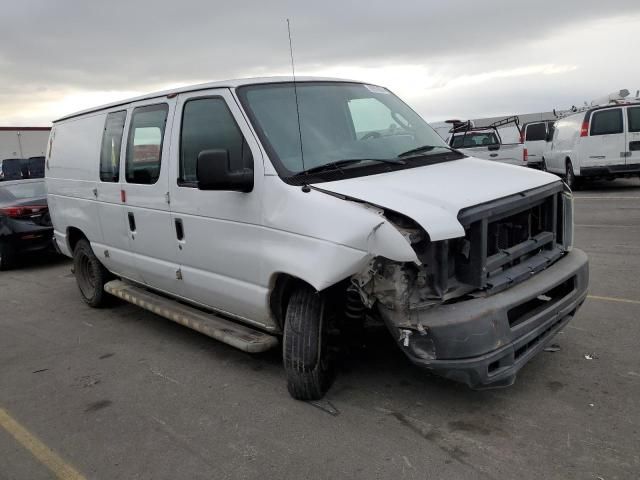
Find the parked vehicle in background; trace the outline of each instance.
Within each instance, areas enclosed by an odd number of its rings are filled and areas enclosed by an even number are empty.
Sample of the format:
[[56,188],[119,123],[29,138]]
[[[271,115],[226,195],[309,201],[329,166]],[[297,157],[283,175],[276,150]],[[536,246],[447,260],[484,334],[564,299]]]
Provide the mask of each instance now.
[[16,158],[8,158],[6,159],[0,160],[0,181],[6,181],[19,180],[23,178],[22,165],[22,159]]
[[575,188],[582,179],[613,179],[623,177],[640,176],[640,101],[616,101],[609,105],[589,107],[561,118],[556,122],[553,138],[544,154],[543,160],[548,171],[564,176],[569,187]]
[[0,160],[0,181],[16,180],[34,178],[44,178],[44,167],[45,157],[42,156],[25,159],[8,159]]
[[463,122],[458,120],[451,120],[447,122],[453,124],[447,142],[451,147],[471,156],[484,159],[521,166],[526,166],[526,160],[523,145],[519,143],[507,144],[503,142],[498,129],[513,123],[518,127],[518,116],[505,118],[486,127],[475,127],[472,121]]
[[527,167],[545,170],[543,159],[544,152],[548,149],[548,145],[553,135],[555,120],[546,120],[524,123],[521,129],[521,142],[524,148],[524,156],[527,160]]
[[56,241],[63,254],[72,257],[80,296],[92,307],[103,305],[109,293],[250,353],[275,347],[281,337],[289,392],[295,398],[308,400],[320,398],[332,383],[335,342],[371,318],[385,324],[404,353],[417,365],[476,389],[512,385],[519,369],[569,322],[586,297],[589,267],[585,253],[573,248],[573,197],[556,176],[467,157],[449,146],[414,111],[384,87],[354,82],[313,78],[270,78],[217,82],[152,94],[74,114],[54,122],[47,162],[46,178]]
[[5,270],[16,265],[20,258],[25,254],[53,248],[53,230],[47,205],[46,190],[44,179],[7,181],[0,183],[0,270]]

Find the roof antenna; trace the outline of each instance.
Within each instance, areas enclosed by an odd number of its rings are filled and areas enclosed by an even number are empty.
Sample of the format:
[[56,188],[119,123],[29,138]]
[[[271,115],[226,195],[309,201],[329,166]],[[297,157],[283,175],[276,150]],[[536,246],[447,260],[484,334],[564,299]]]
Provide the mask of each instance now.
[[302,138],[300,118],[299,104],[297,90],[297,84],[296,79],[294,57],[293,53],[291,33],[290,25],[290,21],[288,18],[286,19],[287,25],[289,42],[291,62],[293,80],[294,88],[294,93],[296,105],[297,120],[298,126],[300,146],[302,169],[305,170],[304,157]]

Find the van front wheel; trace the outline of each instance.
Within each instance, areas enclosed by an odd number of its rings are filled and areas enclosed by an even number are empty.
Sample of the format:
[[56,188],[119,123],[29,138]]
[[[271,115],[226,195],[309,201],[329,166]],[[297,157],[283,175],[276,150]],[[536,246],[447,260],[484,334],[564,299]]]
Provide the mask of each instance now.
[[291,294],[286,313],[283,343],[283,361],[286,373],[288,390],[292,397],[299,400],[317,400],[322,398],[332,383],[334,374],[327,341],[328,319],[324,298],[310,287],[301,287]]
[[80,239],[75,247],[73,256],[76,281],[83,299],[89,306],[96,308],[101,307],[106,305],[108,297],[104,290],[104,285],[109,279],[109,273],[100,262],[93,252],[88,241],[84,239]]

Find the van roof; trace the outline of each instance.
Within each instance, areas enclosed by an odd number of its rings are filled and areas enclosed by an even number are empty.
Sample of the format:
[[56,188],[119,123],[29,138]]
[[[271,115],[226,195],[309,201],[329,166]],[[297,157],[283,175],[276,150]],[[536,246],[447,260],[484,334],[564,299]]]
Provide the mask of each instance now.
[[[59,118],[52,122],[55,123],[75,117],[139,101],[145,100],[194,91],[211,89],[216,88],[235,88],[248,85],[275,83],[285,83],[294,81],[292,76],[273,76],[271,77],[259,77],[235,79],[211,82],[180,87],[151,93],[110,103],[76,112]],[[332,82],[365,83],[359,81],[326,77],[300,76],[295,77],[296,82],[314,82],[321,81]]]

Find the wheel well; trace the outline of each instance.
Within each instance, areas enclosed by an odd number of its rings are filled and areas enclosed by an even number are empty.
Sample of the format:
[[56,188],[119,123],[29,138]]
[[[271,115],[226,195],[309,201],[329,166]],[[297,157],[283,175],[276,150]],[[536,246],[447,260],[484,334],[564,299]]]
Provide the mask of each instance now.
[[275,279],[272,283],[273,286],[271,290],[269,301],[269,306],[272,314],[276,321],[277,325],[281,328],[283,328],[285,321],[286,309],[291,295],[295,288],[304,285],[310,286],[308,283],[301,279],[285,273],[280,273],[275,276]]
[[73,227],[69,227],[67,230],[67,241],[71,252],[73,253],[77,244],[79,240],[84,239],[88,239],[80,229]]

